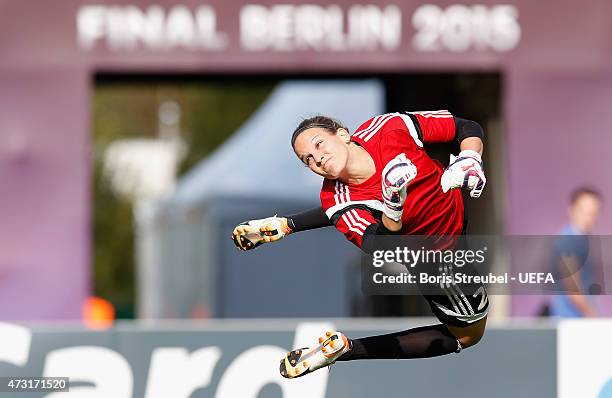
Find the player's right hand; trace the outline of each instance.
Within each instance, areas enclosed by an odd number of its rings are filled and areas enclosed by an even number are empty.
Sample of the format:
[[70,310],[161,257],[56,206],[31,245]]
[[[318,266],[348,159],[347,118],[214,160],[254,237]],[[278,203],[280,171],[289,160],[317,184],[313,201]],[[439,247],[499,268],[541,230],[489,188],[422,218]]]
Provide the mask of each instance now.
[[384,201],[383,211],[386,216],[397,222],[402,218],[403,206],[406,199],[406,190],[408,185],[417,175],[417,167],[408,159],[403,152],[389,162],[383,170],[381,178],[382,186],[382,194]]
[[232,239],[237,248],[244,251],[254,249],[262,244],[277,241],[281,239],[292,232],[288,225],[286,218],[274,216],[263,219],[252,220],[241,223],[235,227],[232,233]]

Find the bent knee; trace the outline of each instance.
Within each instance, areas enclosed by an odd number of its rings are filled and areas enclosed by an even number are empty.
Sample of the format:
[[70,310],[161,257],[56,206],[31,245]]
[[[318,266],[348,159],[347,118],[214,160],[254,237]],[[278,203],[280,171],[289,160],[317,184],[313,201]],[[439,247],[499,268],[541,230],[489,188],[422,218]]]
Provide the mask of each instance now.
[[472,325],[465,327],[459,327],[447,326],[449,330],[457,339],[460,343],[463,348],[467,348],[477,344],[481,340],[484,335],[486,324],[486,317]]
[[476,345],[482,338],[484,334],[483,330],[481,333],[463,336],[459,338],[458,339],[462,347],[463,348],[467,348]]

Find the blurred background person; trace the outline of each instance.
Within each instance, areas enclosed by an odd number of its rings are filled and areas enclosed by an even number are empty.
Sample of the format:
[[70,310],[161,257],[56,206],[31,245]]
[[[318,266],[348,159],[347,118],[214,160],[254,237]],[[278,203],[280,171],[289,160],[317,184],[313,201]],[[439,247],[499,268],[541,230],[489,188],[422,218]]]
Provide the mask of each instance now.
[[596,317],[596,312],[593,304],[589,298],[589,294],[593,294],[593,268],[592,259],[589,252],[589,236],[598,221],[602,200],[600,192],[588,187],[579,187],[571,193],[568,211],[568,221],[561,231],[554,244],[554,272],[561,281],[564,290],[552,299],[550,306],[550,315],[560,317]]

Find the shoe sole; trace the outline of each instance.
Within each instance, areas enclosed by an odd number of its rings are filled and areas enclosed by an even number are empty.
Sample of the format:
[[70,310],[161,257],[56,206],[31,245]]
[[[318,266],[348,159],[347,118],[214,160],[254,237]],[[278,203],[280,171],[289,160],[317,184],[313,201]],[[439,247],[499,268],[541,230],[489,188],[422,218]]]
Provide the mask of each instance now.
[[[301,348],[288,352],[287,356],[281,360],[279,369],[280,373],[283,377],[291,379],[303,376],[319,368],[313,370],[309,369],[308,359],[318,352],[322,352],[323,356],[329,359],[333,358],[344,346],[348,346],[348,341],[345,335],[338,336],[338,333],[327,331],[325,338],[320,337],[318,345],[312,348]],[[342,340],[342,345],[337,348],[334,347],[335,342],[340,339]],[[330,365],[334,362],[333,360]]]

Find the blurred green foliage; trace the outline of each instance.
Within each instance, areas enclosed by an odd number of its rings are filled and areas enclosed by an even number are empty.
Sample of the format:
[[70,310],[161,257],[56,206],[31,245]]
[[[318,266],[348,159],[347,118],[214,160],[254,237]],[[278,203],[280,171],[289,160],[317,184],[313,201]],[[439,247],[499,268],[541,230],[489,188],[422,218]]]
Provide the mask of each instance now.
[[187,171],[213,151],[245,122],[266,98],[274,87],[275,81],[244,81],[224,78],[214,81],[210,79],[178,82],[158,81],[101,80],[96,83],[92,104],[93,147],[93,278],[94,294],[109,300],[115,305],[118,318],[133,318],[135,310],[135,266],[132,204],[114,194],[103,176],[103,157],[105,149],[114,139],[129,138],[158,137],[158,108],[161,103],[168,100],[176,101],[182,109],[181,134],[187,144],[188,154],[180,166],[181,173]]

